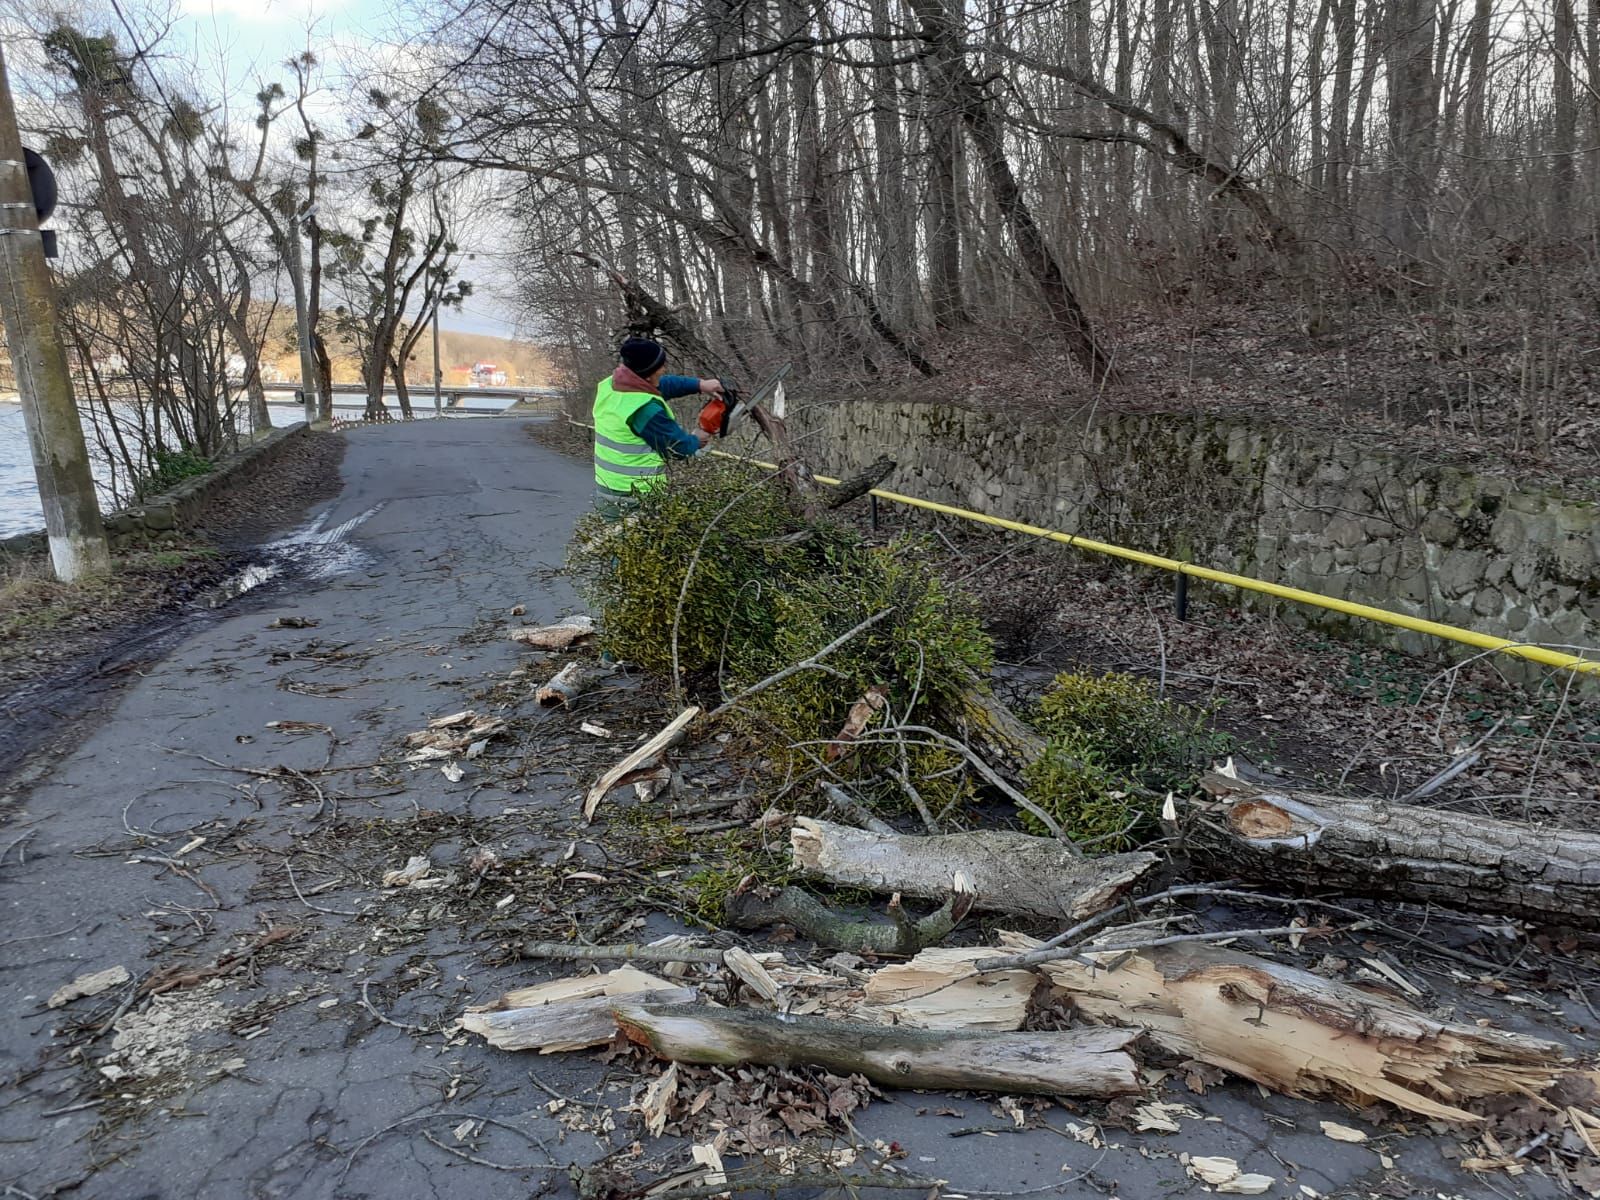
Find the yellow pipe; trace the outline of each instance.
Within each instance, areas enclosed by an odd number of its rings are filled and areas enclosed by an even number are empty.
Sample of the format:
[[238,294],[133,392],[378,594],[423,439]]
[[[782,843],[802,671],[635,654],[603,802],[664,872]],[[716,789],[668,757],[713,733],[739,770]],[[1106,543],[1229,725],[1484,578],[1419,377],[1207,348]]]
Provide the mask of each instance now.
[[1064,533],[882,490],[876,488],[871,494],[891,501],[958,517],[1175,572],[1214,583],[1220,583],[1403,628],[1489,650],[1507,653],[1547,665],[1592,674],[1600,671],[1600,662],[1538,646],[1521,643],[1363,604],[1346,601],[1297,588],[1276,584]]
[[[1574,670],[1582,674],[1600,674],[1600,661],[1590,659],[1358,603],[1214,569],[1053,530],[875,488],[867,494],[893,502],[953,516],[1182,574],[1214,583],[1223,584],[1406,629],[1491,651],[1506,653],[1548,666]],[[713,449],[711,454],[772,470],[778,465]],[[836,486],[841,480],[816,474],[815,480]]]

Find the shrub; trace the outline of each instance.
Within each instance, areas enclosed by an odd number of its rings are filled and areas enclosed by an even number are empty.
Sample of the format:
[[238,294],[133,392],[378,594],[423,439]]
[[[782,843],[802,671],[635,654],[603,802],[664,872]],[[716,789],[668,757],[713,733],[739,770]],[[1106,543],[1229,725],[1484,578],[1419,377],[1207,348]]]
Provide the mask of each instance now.
[[1139,677],[1113,672],[1097,678],[1068,672],[1058,676],[1036,706],[1034,722],[1047,737],[1046,752],[1024,773],[1030,796],[1079,841],[1094,840],[1098,848],[1119,849],[1135,845],[1154,823],[1161,796],[1168,790],[1187,788],[1209,757],[1226,749],[1228,739],[1212,728],[1213,710],[1188,707],[1160,698],[1153,683]]
[[150,469],[139,479],[136,491],[141,497],[159,494],[177,485],[182,480],[210,473],[215,468],[212,461],[191,448],[173,449],[156,448],[153,452]]
[[[742,464],[696,460],[675,470],[669,484],[642,497],[635,512],[618,525],[593,516],[580,523],[568,561],[601,625],[602,646],[615,657],[670,673],[673,620],[683,594],[677,653],[685,685],[713,703],[808,657],[870,617],[889,608],[891,614],[827,657],[825,670],[805,670],[749,699],[731,719],[768,746],[781,769],[809,769],[869,688],[884,688],[887,712],[874,722],[939,724],[919,714],[939,712],[992,665],[992,647],[971,601],[935,575],[922,539],[902,538],[883,548],[869,546],[855,529],[802,515],[772,475]],[[835,765],[881,802],[904,805],[907,798],[889,776],[905,767],[932,807],[959,800],[965,787],[953,751],[925,746],[887,745],[868,740]]]

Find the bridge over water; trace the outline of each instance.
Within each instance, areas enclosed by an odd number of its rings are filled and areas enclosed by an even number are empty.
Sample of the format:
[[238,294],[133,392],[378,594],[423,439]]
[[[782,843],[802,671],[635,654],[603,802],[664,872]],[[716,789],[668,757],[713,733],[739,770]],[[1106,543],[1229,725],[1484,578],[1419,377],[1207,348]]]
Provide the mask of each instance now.
[[[559,408],[561,393],[558,389],[527,387],[458,387],[441,387],[439,395],[440,407],[453,413],[490,414],[503,412],[514,407],[521,413],[532,415],[555,415]],[[362,384],[335,384],[332,388],[335,407],[363,406],[368,392]],[[295,383],[263,384],[270,403],[303,403],[301,386]],[[408,390],[413,408],[426,411],[434,409],[435,393],[428,386]],[[385,403],[396,403],[397,392],[392,388],[385,388]]]

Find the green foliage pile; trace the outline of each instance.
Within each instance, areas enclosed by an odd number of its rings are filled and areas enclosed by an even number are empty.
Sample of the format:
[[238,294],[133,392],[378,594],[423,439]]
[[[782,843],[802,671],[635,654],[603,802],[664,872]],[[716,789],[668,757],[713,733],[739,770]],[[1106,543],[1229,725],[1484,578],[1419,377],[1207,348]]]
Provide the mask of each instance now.
[[1023,773],[1030,798],[1057,820],[1074,840],[1093,843],[1096,849],[1115,850],[1136,846],[1153,827],[1164,792],[1188,787],[1210,757],[1226,749],[1227,739],[1212,729],[1213,710],[1194,708],[1162,699],[1153,683],[1140,677],[1112,672],[1098,678],[1070,673],[1059,675],[1037,705],[1032,721],[1048,738],[1045,753]]
[[177,450],[157,448],[153,450],[151,466],[139,481],[137,491],[140,496],[159,495],[186,479],[210,473],[214,468],[214,462],[193,449],[187,448]]
[[[929,555],[920,538],[900,538],[886,547],[872,547],[850,527],[804,517],[769,472],[721,460],[697,460],[676,470],[669,485],[646,494],[620,526],[595,515],[580,523],[568,562],[601,625],[602,647],[614,657],[670,674],[674,617],[683,595],[677,654],[685,685],[711,704],[812,655],[868,618],[891,607],[892,613],[824,659],[827,670],[805,670],[741,703],[732,720],[767,746],[781,769],[809,770],[847,721],[851,706],[875,686],[887,689],[887,710],[874,721],[937,725],[934,715],[991,665],[992,647],[970,599],[948,587],[928,565]],[[965,783],[952,750],[911,744],[902,763],[899,747],[874,741],[869,727],[864,742],[835,765],[841,776],[861,780],[863,794],[888,808],[908,803],[890,775],[905,770],[934,810],[963,798]]]

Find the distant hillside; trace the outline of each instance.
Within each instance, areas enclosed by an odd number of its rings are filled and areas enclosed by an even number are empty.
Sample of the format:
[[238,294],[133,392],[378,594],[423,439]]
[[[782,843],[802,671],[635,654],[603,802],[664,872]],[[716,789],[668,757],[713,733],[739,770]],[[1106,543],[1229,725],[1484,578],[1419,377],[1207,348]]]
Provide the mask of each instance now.
[[[535,344],[501,337],[440,329],[440,366],[445,386],[468,386],[470,369],[477,363],[492,363],[505,372],[510,386],[555,387],[556,370],[547,350]],[[278,379],[297,382],[299,378],[299,357],[293,345],[293,310],[280,309],[273,317],[263,356],[263,371],[270,379],[275,371]],[[407,370],[408,382],[419,388],[431,386],[432,358],[432,335],[425,333],[415,348]],[[332,344],[334,382],[339,383],[360,383],[359,359]]]

